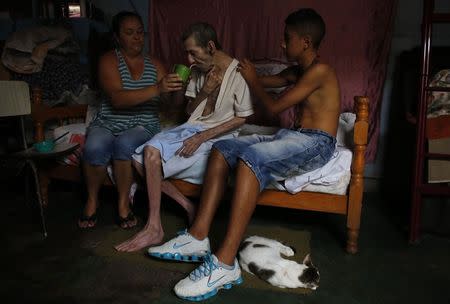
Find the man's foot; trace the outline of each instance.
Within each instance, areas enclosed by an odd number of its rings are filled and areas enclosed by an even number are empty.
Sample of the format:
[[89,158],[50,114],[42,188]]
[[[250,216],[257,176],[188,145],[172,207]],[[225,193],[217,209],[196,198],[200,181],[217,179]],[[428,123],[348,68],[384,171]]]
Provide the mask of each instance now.
[[202,240],[199,240],[194,237],[185,230],[178,233],[178,236],[168,241],[162,245],[154,247],[150,247],[148,250],[148,254],[151,256],[162,259],[169,260],[185,261],[190,262],[190,261],[195,262],[202,261],[203,257],[207,256],[210,252],[210,246],[209,237]]
[[129,229],[135,227],[137,224],[137,219],[131,209],[126,217],[122,217],[119,215],[118,214],[117,222],[120,227],[124,229]]
[[239,265],[235,258],[233,266],[226,265],[218,261],[217,257],[214,255],[208,255],[204,257],[204,262],[196,269],[190,273],[188,277],[178,282],[174,288],[174,291],[177,296],[183,299],[193,301],[199,301],[207,299],[217,294],[218,290],[223,288],[226,289],[230,289],[233,285],[237,285],[243,282]]
[[149,228],[145,228],[138,233],[130,239],[114,247],[117,251],[128,252],[133,252],[152,245],[159,244],[163,240],[164,234],[162,227],[156,229],[151,227]]
[[88,216],[83,214],[84,215],[81,215],[78,221],[78,224],[79,228],[83,229],[94,228],[97,222],[97,217],[96,213],[91,214],[93,215]]

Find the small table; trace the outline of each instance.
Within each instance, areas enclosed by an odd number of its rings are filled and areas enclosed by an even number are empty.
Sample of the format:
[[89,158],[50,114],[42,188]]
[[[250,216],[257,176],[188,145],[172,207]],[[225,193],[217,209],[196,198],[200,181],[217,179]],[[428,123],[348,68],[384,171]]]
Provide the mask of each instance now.
[[29,164],[33,172],[34,177],[36,186],[36,191],[38,199],[43,230],[44,238],[48,237],[47,236],[47,231],[45,223],[45,219],[43,209],[43,205],[39,181],[38,170],[38,166],[35,164],[42,161],[55,160],[58,158],[65,156],[75,151],[80,145],[77,143],[70,143],[65,142],[61,143],[56,143],[53,150],[48,152],[40,152],[36,150],[32,147],[15,153],[11,155],[11,157],[17,159],[25,161],[25,165]]

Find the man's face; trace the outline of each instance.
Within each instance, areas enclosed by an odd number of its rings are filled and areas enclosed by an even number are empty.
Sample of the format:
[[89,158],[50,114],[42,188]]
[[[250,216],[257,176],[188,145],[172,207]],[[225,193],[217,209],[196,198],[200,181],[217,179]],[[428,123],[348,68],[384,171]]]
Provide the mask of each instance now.
[[189,63],[192,65],[193,64],[200,70],[205,72],[209,71],[212,67],[213,63],[213,56],[209,54],[208,49],[198,46],[193,36],[191,36],[184,41],[184,46],[187,53]]

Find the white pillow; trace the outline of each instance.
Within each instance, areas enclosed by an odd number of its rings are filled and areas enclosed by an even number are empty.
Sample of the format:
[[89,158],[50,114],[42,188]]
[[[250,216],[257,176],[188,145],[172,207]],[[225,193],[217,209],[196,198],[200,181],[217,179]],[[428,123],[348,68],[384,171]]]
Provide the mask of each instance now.
[[340,114],[338,128],[336,137],[337,141],[337,145],[341,147],[345,147],[352,148],[353,144],[353,130],[356,118],[356,114],[349,112],[345,112]]

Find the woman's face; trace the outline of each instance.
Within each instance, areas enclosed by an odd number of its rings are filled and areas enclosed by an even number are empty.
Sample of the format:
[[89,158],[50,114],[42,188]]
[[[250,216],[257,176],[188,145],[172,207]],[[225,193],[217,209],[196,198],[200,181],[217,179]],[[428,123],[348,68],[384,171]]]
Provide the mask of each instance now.
[[134,53],[141,53],[143,49],[144,45],[144,30],[143,25],[138,18],[134,17],[126,17],[122,22],[120,26],[118,39],[120,47],[126,51]]

